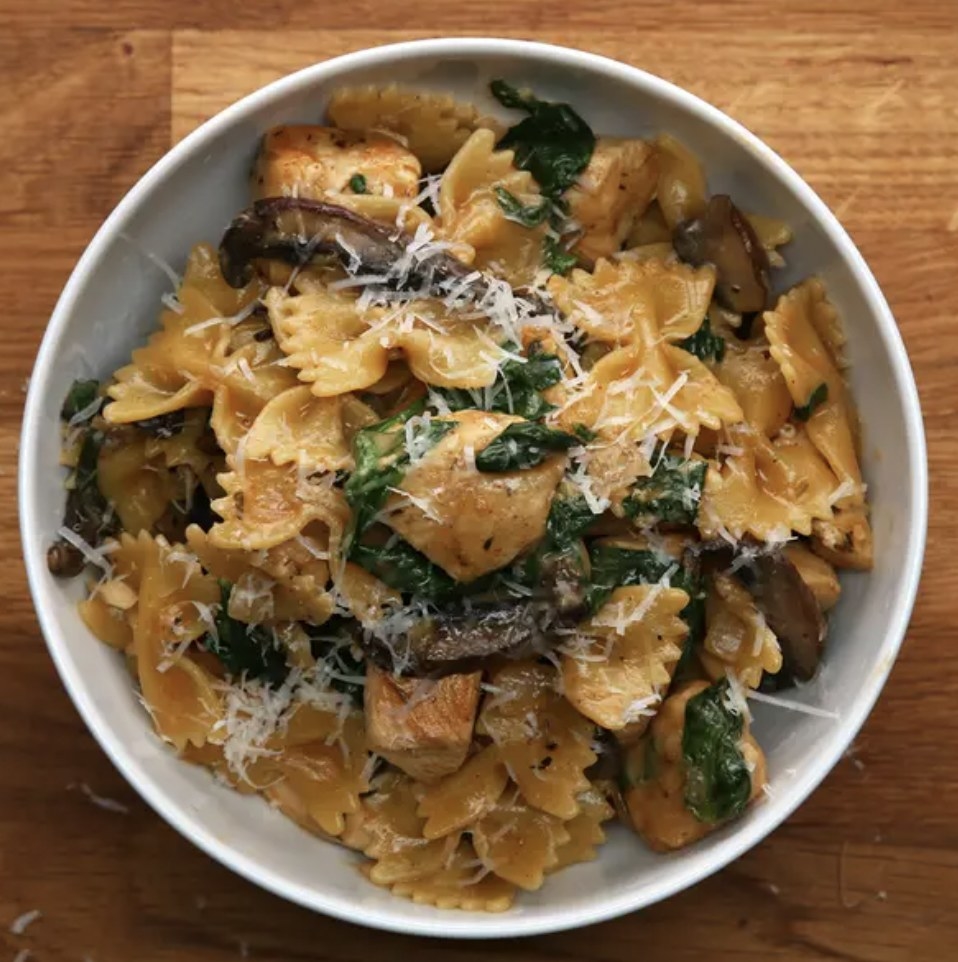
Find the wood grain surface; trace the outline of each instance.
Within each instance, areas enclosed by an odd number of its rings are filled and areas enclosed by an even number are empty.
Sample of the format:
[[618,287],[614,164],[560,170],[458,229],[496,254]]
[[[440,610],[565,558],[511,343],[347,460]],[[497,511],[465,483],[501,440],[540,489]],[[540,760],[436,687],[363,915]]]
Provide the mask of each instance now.
[[[954,625],[958,592],[958,389],[958,5],[952,0],[644,0],[438,2],[434,0],[353,0],[349,3],[270,0],[247,4],[206,0],[0,0],[0,260],[3,342],[0,352],[0,553],[6,574],[0,621],[0,960],[29,957],[40,962],[217,962],[244,957],[266,960],[454,959],[682,962],[736,960],[942,962],[958,958],[958,650]],[[925,575],[909,636],[884,695],[853,750],[786,825],[727,870],[661,905],[578,933],[483,945],[432,942],[370,932],[295,908],[233,876],[179,837],[137,798],[93,742],[60,686],[38,630],[22,571],[15,513],[16,454],[24,384],[54,301],[82,249],[115,202],[172,143],[229,102],[289,70],[353,49],[412,37],[491,34],[548,40],[607,54],[674,80],[729,112],[777,149],[838,212],[875,272],[895,312],[917,374],[925,415],[932,479],[932,514]],[[34,908],[43,913],[21,936],[6,930],[15,917]],[[88,791],[122,802],[126,815],[93,805]]]

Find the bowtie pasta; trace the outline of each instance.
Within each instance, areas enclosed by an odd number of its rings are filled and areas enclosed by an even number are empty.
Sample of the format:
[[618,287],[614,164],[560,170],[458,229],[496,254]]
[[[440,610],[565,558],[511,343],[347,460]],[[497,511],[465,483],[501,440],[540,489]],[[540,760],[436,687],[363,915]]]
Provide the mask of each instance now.
[[700,161],[668,133],[649,140],[598,137],[573,109],[494,80],[497,117],[441,94],[364,86],[333,94],[324,125],[283,126],[266,132],[253,173],[251,207],[239,214],[216,248],[197,244],[152,336],[106,381],[76,380],[63,406],[67,515],[47,558],[55,574],[90,576],[80,615],[93,633],[126,657],[160,738],[240,791],[258,794],[304,829],[360,853],[369,882],[435,907],[499,911],[564,867],[594,858],[615,813],[656,851],[683,847],[744,812],[766,785],[764,756],[749,727],[748,697],[788,704],[775,693],[818,671],[829,610],[841,592],[835,568],[869,568],[872,542],[840,321],[817,278],[781,291],[772,275],[791,236],[785,224],[741,210],[727,194],[710,194]]

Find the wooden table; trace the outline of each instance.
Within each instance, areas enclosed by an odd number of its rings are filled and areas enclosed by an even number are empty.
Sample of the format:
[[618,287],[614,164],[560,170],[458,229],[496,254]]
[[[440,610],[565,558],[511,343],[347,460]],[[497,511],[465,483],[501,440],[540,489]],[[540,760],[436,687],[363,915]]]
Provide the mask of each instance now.
[[[263,960],[433,958],[547,960],[871,960],[946,962],[958,958],[958,659],[954,618],[958,577],[950,573],[958,553],[958,391],[958,5],[952,0],[681,0],[557,2],[494,0],[468,4],[420,0],[354,0],[344,3],[273,0],[247,4],[205,0],[0,0],[0,262],[4,336],[0,356],[0,497],[6,513],[0,543],[6,577],[0,619],[0,960],[28,948],[38,962],[210,962],[248,957]],[[50,310],[79,253],[116,201],[171,144],[227,103],[287,71],[349,50],[413,37],[487,33],[540,39],[596,51],[646,68],[693,90],[743,122],[780,152],[839,214],[875,271],[894,309],[919,378],[930,449],[933,509],[925,577],[909,636],[882,700],[848,756],[785,827],[725,871],[663,905],[581,932],[485,946],[428,942],[366,931],[295,908],[230,874],[169,829],[126,785],[88,734],[60,685],[38,631],[22,570],[14,513],[16,453],[24,386]],[[12,919],[33,908],[44,913],[21,937],[6,931]],[[80,786],[123,803],[126,816],[97,808]]]

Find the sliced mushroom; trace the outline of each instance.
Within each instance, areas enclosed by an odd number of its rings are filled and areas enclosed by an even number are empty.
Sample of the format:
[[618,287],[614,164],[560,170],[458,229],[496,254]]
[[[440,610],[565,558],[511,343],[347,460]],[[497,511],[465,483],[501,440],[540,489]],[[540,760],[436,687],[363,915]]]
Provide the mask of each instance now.
[[716,298],[724,306],[740,314],[760,311],[765,308],[769,289],[768,275],[769,265],[767,253],[760,243],[748,221],[735,206],[727,195],[716,195],[711,198],[704,215],[677,224],[673,234],[673,246],[681,259],[694,266],[711,263],[717,270]]
[[[308,199],[287,197],[262,199],[236,217],[224,234],[219,249],[221,271],[228,284],[235,288],[243,287],[253,277],[253,262],[260,259],[281,261],[299,267],[318,257],[335,258],[352,273],[362,273],[384,278],[383,285],[415,289],[461,279],[473,272],[469,266],[442,251],[421,261],[406,257],[409,238],[340,206]],[[404,256],[409,263],[406,271],[396,269]]]
[[795,679],[807,682],[815,673],[822,653],[826,627],[825,619],[814,595],[791,561],[780,552],[760,554],[739,569],[737,574],[753,596],[769,627],[778,639],[783,658],[782,680]]
[[572,627],[587,614],[585,592],[587,585],[575,555],[558,555],[543,562],[541,590],[519,602],[498,599],[442,611],[423,619],[399,642],[388,643],[374,633],[365,633],[360,643],[370,661],[384,669],[407,676],[436,678],[455,673],[471,672],[486,666],[491,657],[527,658],[546,653],[561,641],[560,629]]

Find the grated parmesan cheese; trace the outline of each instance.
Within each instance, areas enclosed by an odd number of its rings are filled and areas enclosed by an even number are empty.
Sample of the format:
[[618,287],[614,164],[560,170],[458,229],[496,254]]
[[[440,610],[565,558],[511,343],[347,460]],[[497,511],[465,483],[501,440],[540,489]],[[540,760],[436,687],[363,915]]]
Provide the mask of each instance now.
[[42,916],[42,912],[37,909],[33,909],[22,914],[15,918],[9,927],[9,933],[16,935],[20,935],[24,933],[28,927]]
[[839,720],[841,716],[837,712],[800,702],[771,695],[751,689],[746,697],[754,701],[819,717],[835,720]]

